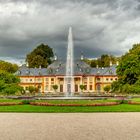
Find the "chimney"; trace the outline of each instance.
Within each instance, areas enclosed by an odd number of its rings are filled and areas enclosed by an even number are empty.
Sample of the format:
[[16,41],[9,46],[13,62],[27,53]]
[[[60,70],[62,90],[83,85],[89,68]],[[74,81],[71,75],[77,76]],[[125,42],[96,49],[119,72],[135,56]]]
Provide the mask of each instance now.
[[117,67],[119,65],[119,61],[117,61],[116,63]]
[[27,61],[26,63],[26,67],[29,67],[29,65]]
[[110,68],[112,65],[112,61],[110,61]]
[[81,55],[81,60],[84,60],[84,56],[82,52]]
[[55,62],[57,59],[57,55],[55,53],[54,58]]

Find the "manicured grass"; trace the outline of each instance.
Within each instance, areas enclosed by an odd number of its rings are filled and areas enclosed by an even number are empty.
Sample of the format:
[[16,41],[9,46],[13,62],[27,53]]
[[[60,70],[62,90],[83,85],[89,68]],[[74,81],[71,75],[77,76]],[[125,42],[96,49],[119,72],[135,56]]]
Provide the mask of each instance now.
[[131,101],[134,102],[140,102],[140,98],[132,98]]
[[13,102],[11,103],[15,102],[13,103],[18,103],[22,102],[22,100],[10,99],[0,99],[0,103],[8,103],[6,102],[10,103]]
[[51,106],[39,106],[27,105],[23,105],[7,106],[0,106],[0,112],[28,112],[33,113],[37,112],[42,113],[70,113],[83,112],[87,113],[85,112],[140,112],[140,105],[133,105],[123,104],[119,104],[121,105],[109,106],[104,106],[88,107],[67,107]]
[[37,100],[34,102],[41,102],[46,103],[44,102],[55,104],[86,104],[101,103],[115,102],[119,102],[118,101],[117,99],[104,99],[102,100]]
[[[0,106],[0,112],[26,112],[33,113],[37,112],[42,113],[68,113],[85,112],[140,112],[140,105],[139,105],[121,104],[120,105],[106,106],[43,106],[25,105],[20,105],[4,106]],[[104,100],[36,100],[36,102],[46,102],[56,104],[88,104],[101,103],[114,102],[118,102],[118,100],[116,99],[106,99]],[[22,100],[10,99],[0,99],[0,103],[10,102],[14,102],[17,103],[22,102]],[[135,98],[131,100],[134,101],[140,101],[140,98]]]

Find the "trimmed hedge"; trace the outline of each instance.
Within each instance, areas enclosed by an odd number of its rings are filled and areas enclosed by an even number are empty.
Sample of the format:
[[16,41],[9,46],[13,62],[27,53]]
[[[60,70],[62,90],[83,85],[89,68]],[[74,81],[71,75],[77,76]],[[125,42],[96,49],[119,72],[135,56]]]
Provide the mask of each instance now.
[[29,103],[34,101],[32,100],[22,100],[22,104],[31,104]]
[[128,104],[135,105],[140,105],[140,102],[137,102],[129,101]]
[[45,103],[41,103],[37,102],[39,103],[35,102],[30,102],[31,105],[42,106],[108,106],[119,105],[120,103],[119,102],[115,102],[103,103],[89,104],[57,104]]
[[21,103],[16,103],[8,102],[10,103],[6,102],[8,103],[4,102],[2,103],[1,101],[0,106],[6,106],[19,105],[23,105],[22,101]]

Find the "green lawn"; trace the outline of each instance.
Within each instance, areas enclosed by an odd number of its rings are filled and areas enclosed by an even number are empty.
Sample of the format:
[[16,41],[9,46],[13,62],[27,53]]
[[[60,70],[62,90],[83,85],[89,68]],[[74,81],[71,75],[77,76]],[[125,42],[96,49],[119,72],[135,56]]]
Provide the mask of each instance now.
[[140,102],[140,98],[132,98],[131,101],[134,102]]
[[0,112],[28,112],[33,113],[37,112],[42,113],[70,113],[74,112],[73,113],[79,112],[83,113],[81,112],[140,112],[140,105],[131,105],[125,104],[121,104],[119,105],[111,106],[107,106],[85,107],[67,107],[51,106],[40,106],[24,105],[7,106],[0,106]]
[[118,100],[116,99],[104,99],[102,100],[37,100],[34,102],[41,102],[46,103],[44,102],[55,104],[87,104],[102,103],[114,102],[118,102]]
[[[139,105],[121,104],[120,105],[108,106],[43,106],[25,105],[20,105],[4,106],[0,106],[0,112],[28,112],[32,113],[32,112],[49,113],[55,113],[59,112],[60,113],[64,113],[87,112],[140,112],[140,105]],[[36,100],[36,102],[46,102],[56,104],[91,104],[98,103],[115,102],[119,100],[113,99],[107,99],[105,100],[42,100]],[[0,103],[9,102],[14,102],[18,103],[23,101],[22,100],[8,99],[0,99]],[[137,101],[140,101],[140,98],[135,98],[131,100]]]
[[8,103],[6,102],[10,103],[14,103],[12,102],[17,103],[23,102],[21,100],[11,99],[0,99],[0,103]]

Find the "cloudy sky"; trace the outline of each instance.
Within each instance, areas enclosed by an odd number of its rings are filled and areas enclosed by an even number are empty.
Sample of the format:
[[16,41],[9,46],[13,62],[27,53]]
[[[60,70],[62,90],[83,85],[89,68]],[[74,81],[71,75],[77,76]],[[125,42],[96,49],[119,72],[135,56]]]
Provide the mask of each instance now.
[[78,57],[82,50],[86,57],[99,57],[102,53],[107,53],[119,56],[125,53],[131,48],[132,44],[140,42],[140,0],[0,0],[0,59],[7,60],[14,62],[19,62],[25,58],[26,54],[34,48],[41,43],[45,43],[49,45],[57,53],[59,57],[64,57],[64,54],[66,54],[68,29],[71,25],[73,28],[75,51]]

